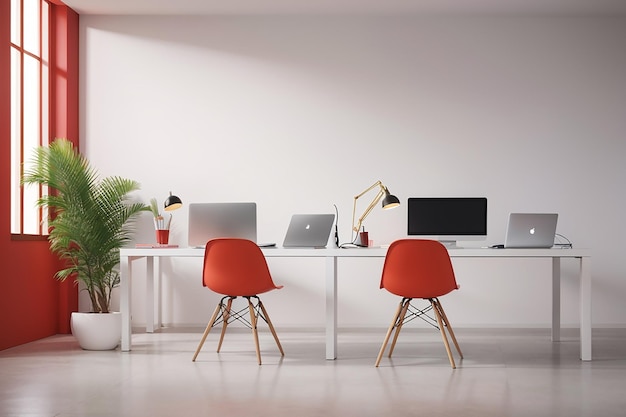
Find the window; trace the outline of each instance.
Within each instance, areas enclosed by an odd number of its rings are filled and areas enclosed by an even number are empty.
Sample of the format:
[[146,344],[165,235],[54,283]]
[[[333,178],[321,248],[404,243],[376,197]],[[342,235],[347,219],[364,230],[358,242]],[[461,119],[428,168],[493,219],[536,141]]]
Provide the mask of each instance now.
[[40,235],[47,234],[46,215],[40,209],[36,209],[35,202],[47,190],[35,187],[21,187],[20,182],[24,163],[32,159],[33,151],[36,147],[48,144],[49,130],[50,77],[49,64],[49,31],[50,27],[49,16],[50,7],[46,0],[11,0],[11,175],[11,233],[19,235]]

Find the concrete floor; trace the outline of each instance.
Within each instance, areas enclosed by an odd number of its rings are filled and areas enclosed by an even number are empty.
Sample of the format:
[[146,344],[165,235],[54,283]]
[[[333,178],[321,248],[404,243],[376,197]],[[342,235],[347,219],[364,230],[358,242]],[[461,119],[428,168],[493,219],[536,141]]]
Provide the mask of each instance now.
[[339,358],[334,361],[324,360],[324,332],[284,330],[277,328],[286,355],[281,358],[269,332],[260,334],[263,365],[257,365],[251,334],[243,329],[229,329],[220,354],[215,352],[219,332],[211,332],[195,364],[191,359],[204,329],[171,328],[152,334],[134,333],[132,351],[89,352],[81,350],[72,335],[59,335],[0,352],[0,416],[6,417],[215,416],[291,416],[298,417],[321,416],[457,416],[461,417],[518,416],[583,416],[606,417],[626,415],[626,329],[595,329],[593,333],[593,362],[579,361],[579,342],[575,331],[563,330],[563,342],[551,343],[549,329],[455,329],[465,359],[457,361],[457,370],[451,369],[439,333],[433,329],[412,329],[404,327],[392,359],[384,357],[378,369],[373,365],[386,330],[339,330]]

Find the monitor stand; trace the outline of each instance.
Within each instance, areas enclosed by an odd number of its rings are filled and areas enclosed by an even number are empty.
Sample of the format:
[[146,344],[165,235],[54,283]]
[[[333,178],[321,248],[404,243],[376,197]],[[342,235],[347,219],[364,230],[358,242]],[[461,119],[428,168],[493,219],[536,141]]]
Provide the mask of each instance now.
[[439,240],[439,242],[449,249],[459,248],[459,247],[456,240]]

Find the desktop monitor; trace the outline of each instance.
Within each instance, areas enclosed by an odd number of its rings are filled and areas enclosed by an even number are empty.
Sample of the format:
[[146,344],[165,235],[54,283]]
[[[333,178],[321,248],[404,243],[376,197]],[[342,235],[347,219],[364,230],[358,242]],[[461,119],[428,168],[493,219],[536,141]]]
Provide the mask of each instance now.
[[487,198],[481,197],[421,197],[408,199],[408,235],[439,240],[447,246],[456,246],[457,241],[485,240],[487,235]]

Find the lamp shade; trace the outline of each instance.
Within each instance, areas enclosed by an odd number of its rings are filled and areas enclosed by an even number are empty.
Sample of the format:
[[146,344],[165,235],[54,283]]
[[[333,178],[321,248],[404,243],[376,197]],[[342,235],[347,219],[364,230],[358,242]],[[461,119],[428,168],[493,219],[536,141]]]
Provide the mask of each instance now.
[[394,208],[400,205],[400,202],[398,198],[394,195],[390,194],[388,190],[385,191],[385,196],[382,201],[382,207],[383,209],[387,209]]
[[182,201],[179,197],[174,195],[170,192],[170,194],[167,198],[164,203],[164,210],[167,211],[173,211],[178,209],[183,206],[182,205]]

